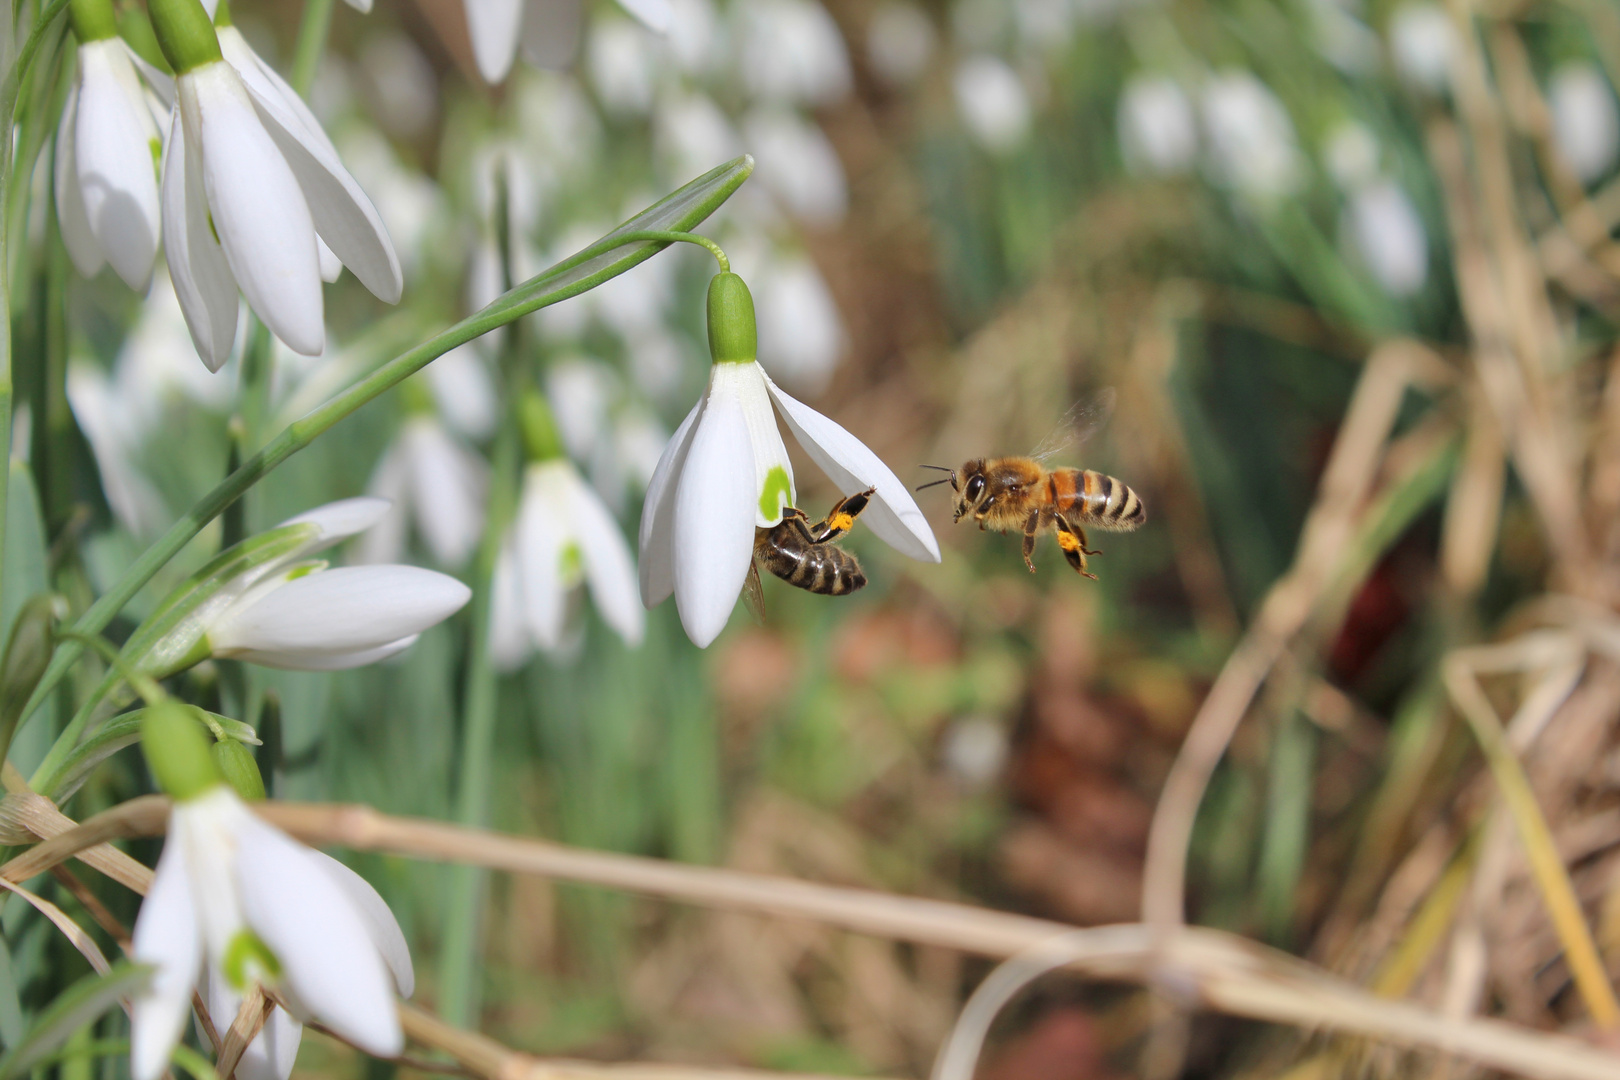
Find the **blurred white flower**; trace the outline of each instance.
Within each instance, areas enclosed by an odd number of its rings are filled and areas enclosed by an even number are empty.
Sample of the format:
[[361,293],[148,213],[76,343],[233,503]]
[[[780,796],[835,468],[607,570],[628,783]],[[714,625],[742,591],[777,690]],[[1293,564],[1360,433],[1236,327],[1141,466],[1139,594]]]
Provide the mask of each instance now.
[[601,119],[582,87],[571,75],[555,71],[525,70],[515,76],[509,89],[515,121],[514,130],[521,133],[524,148],[562,174],[585,175],[594,167],[604,136]]
[[750,152],[755,156],[758,178],[781,200],[789,212],[809,226],[828,227],[838,224],[847,212],[848,196],[843,169],[835,149],[818,125],[794,112],[781,108],[765,106],[754,109],[743,122]]
[[1284,105],[1268,87],[1247,70],[1228,70],[1212,77],[1205,86],[1202,104],[1212,176],[1219,182],[1255,198],[1276,198],[1295,191],[1304,177],[1293,126]]
[[1337,125],[1328,136],[1324,152],[1324,161],[1329,173],[1340,187],[1348,191],[1356,189],[1372,182],[1379,174],[1380,148],[1376,137],[1362,122],[1347,120]]
[[1381,55],[1381,45],[1377,36],[1360,16],[1360,0],[1311,0],[1309,6],[1313,20],[1313,43],[1318,53],[1341,71],[1351,75],[1368,75],[1377,68]]
[[868,61],[877,77],[897,87],[910,86],[923,74],[937,47],[937,31],[927,13],[911,0],[881,0],[872,11],[868,24],[866,43]]
[[342,135],[342,154],[353,176],[370,195],[398,252],[404,277],[411,277],[425,255],[424,248],[435,221],[445,210],[443,197],[438,185],[423,173],[402,163],[386,139],[370,125],[350,125]]
[[[602,324],[620,336],[661,323],[674,295],[679,256],[666,255],[647,260],[602,284],[582,297],[586,310]],[[622,219],[628,219],[636,210],[655,201],[656,196],[650,195],[633,197],[634,210],[623,212]],[[693,260],[704,257],[694,248],[690,248],[684,255]]]
[[653,138],[655,151],[662,164],[662,174],[672,186],[684,183],[743,153],[743,142],[730,120],[712,99],[700,91],[687,91],[660,95],[653,121]]
[[1425,283],[1428,269],[1428,253],[1426,235],[1421,217],[1405,192],[1392,180],[1376,180],[1352,192],[1347,208],[1347,227],[1357,251],[1373,276],[1386,291],[1397,298],[1417,293]]
[[85,277],[94,277],[106,261],[130,288],[141,291],[149,284],[161,228],[156,163],[163,147],[159,124],[124,41],[114,37],[82,43],[77,51],[77,69],[60,117],[55,154],[55,200],[64,244],[78,272]]
[[[469,32],[479,74],[491,85],[505,80],[520,46],[531,63],[550,67],[565,66],[574,54],[582,16],[583,0],[464,0]],[[668,0],[619,0],[619,5],[657,33],[667,32],[674,17]]]
[[498,404],[494,385],[484,361],[469,342],[451,350],[429,365],[423,372],[440,414],[452,430],[469,439],[482,440],[494,434],[498,416]]
[[582,583],[588,585],[593,602],[606,623],[629,645],[638,645],[643,635],[645,615],[637,601],[637,572],[628,545],[608,509],[567,459],[557,458],[531,463],[526,470],[516,519],[501,548],[491,589],[491,657],[500,670],[514,670],[536,649],[552,653],[563,647],[570,593]]
[[588,35],[585,56],[585,67],[598,100],[608,114],[619,116],[645,116],[652,108],[657,74],[657,56],[646,31],[627,20],[618,18],[602,18],[594,22]]
[[359,540],[358,561],[371,564],[395,562],[405,556],[407,526],[412,523],[439,565],[459,569],[473,552],[483,531],[488,468],[483,460],[461,443],[431,413],[410,416],[378,462],[366,491],[391,503],[387,514]]
[[1032,123],[1032,106],[1027,92],[1017,73],[1000,58],[990,54],[979,54],[965,59],[958,66],[953,79],[953,87],[957,108],[970,134],[982,146],[994,154],[1006,154],[1017,148],[1029,135]]
[[644,491],[650,482],[669,437],[668,429],[646,408],[632,406],[621,410],[614,422],[613,435],[612,475],[606,478],[613,485],[609,489],[617,492],[632,487],[638,494]]
[[[513,286],[538,273],[544,266],[534,238],[540,215],[539,190],[527,153],[505,141],[494,141],[479,147],[472,157],[472,189],[480,226],[470,254],[465,289],[465,304],[470,313],[480,310],[506,292],[508,269]],[[497,353],[506,339],[507,328],[503,327],[474,339],[474,347],[485,354]],[[503,265],[501,245],[496,235],[498,196],[504,191],[509,268]]]
[[164,410],[178,398],[210,409],[223,410],[235,401],[237,381],[234,377],[235,356],[220,373],[211,372],[197,362],[197,353],[174,290],[165,270],[158,268],[137,319],[121,345],[114,367],[115,389],[121,413],[134,422],[142,436],[161,420]]
[[1589,183],[1606,175],[1613,167],[1620,152],[1620,115],[1612,89],[1600,70],[1590,62],[1571,62],[1560,65],[1551,75],[1548,86],[1548,103],[1552,120],[1554,140],[1559,152],[1581,181]]
[[556,425],[564,448],[573,459],[590,461],[600,440],[606,435],[609,410],[621,391],[618,376],[600,361],[580,356],[560,360],[552,364],[545,377],[545,393],[551,405]]
[[1430,1],[1404,4],[1391,16],[1388,28],[1390,46],[1397,71],[1412,86],[1431,93],[1442,93],[1449,87],[1451,58],[1455,45],[1455,29],[1450,17],[1442,6]]
[[1198,150],[1197,122],[1190,102],[1178,83],[1172,78],[1163,75],[1137,74],[1130,77],[1121,94],[1118,109],[1118,125],[1122,156],[1127,168],[1134,173],[1169,175],[1185,172],[1191,167]]
[[389,135],[408,140],[425,134],[437,119],[439,97],[437,76],[430,62],[410,36],[396,28],[369,35],[358,51],[357,62],[364,79],[366,102],[371,114]]
[[834,297],[815,264],[803,254],[771,257],[753,277],[761,361],[770,375],[795,392],[811,398],[825,391],[846,343],[843,326]]
[[814,0],[750,0],[734,9],[741,23],[736,55],[746,89],[757,98],[809,106],[825,106],[847,95],[853,85],[850,65],[843,37],[828,11]]
[[1072,0],[1014,0],[1013,7],[1014,22],[1020,42],[1024,48],[1042,52],[1054,53],[1069,46],[1079,12]]
[[123,408],[121,400],[109,378],[95,364],[76,361],[70,364],[66,379],[66,394],[76,422],[89,444],[100,474],[102,491],[116,519],[134,536],[142,539],[154,537],[171,523],[169,511],[156,489],[135,463],[144,434],[137,414]]
[[673,396],[681,387],[683,378],[691,361],[690,351],[669,327],[661,326],[634,329],[626,338],[630,372],[636,387],[652,401],[660,405],[673,404]]
[[729,23],[721,19],[712,0],[670,0],[672,16],[667,38],[670,51],[677,65],[689,75],[706,75],[715,71],[728,53]]
[[969,788],[978,789],[987,786],[999,776],[1008,756],[1008,739],[1001,726],[992,719],[984,716],[966,716],[953,721],[946,728],[942,742],[942,760],[947,771]]

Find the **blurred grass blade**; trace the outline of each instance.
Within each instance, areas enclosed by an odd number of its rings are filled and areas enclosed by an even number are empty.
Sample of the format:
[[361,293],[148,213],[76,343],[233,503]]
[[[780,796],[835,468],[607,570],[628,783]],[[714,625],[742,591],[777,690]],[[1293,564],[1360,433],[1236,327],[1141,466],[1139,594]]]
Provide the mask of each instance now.
[[24,706],[33,693],[47,666],[54,647],[58,613],[66,614],[66,603],[50,593],[31,597],[14,620],[0,663],[0,758],[4,758]]
[[57,1050],[80,1028],[98,1018],[119,1000],[144,988],[152,973],[152,967],[121,961],[105,975],[90,975],[80,980],[57,997],[42,1013],[23,1038],[0,1058],[0,1080],[13,1080],[28,1073],[33,1066]]
[[0,1041],[8,1048],[18,1045],[24,1034],[24,1021],[17,978],[12,961],[9,943],[0,936]]

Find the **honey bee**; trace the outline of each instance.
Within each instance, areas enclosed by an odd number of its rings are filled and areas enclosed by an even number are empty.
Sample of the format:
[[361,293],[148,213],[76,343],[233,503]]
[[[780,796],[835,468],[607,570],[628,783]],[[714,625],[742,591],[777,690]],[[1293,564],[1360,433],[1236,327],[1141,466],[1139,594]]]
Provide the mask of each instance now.
[[801,589],[822,595],[843,596],[862,588],[867,580],[856,557],[833,542],[848,532],[861,512],[865,509],[875,489],[870,489],[841,498],[821,521],[812,524],[800,509],[784,506],[782,521],[770,528],[756,528],[753,559],[745,586],[745,599],[756,617],[763,618],[763,592],[758,570],[761,565],[774,575]]
[[1114,404],[1111,390],[1075,408],[1060,427],[1067,437],[1029,455],[971,459],[955,470],[936,465],[923,466],[950,474],[946,478],[919,486],[918,490],[949,482],[955,493],[954,522],[970,515],[980,528],[1004,532],[1018,528],[1023,534],[1023,559],[1030,572],[1036,571],[1032,559],[1039,533],[1055,529],[1058,544],[1070,566],[1085,577],[1097,580],[1088,568],[1088,558],[1102,553],[1089,547],[1084,526],[1110,531],[1134,531],[1146,522],[1145,503],[1135,491],[1118,479],[1090,469],[1044,467],[1043,460],[1082,439],[1105,421]]

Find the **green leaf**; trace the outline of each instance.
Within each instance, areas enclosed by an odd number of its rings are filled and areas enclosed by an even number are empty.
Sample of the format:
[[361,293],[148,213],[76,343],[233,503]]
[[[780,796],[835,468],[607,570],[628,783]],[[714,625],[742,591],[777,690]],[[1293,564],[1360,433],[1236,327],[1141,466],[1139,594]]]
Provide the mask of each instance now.
[[24,1075],[38,1062],[61,1047],[79,1028],[95,1020],[124,997],[143,989],[154,971],[150,966],[119,962],[105,975],[90,975],[76,982],[45,1008],[27,1034],[0,1059],[0,1080],[11,1080]]
[[[45,793],[57,803],[63,803],[77,791],[96,767],[117,752],[138,742],[141,734],[141,724],[146,712],[144,708],[119,714],[100,727],[67,757],[58,774],[59,778],[53,790]],[[240,721],[192,706],[186,706],[217,740],[221,735],[233,741],[257,746],[260,742],[253,727]]]

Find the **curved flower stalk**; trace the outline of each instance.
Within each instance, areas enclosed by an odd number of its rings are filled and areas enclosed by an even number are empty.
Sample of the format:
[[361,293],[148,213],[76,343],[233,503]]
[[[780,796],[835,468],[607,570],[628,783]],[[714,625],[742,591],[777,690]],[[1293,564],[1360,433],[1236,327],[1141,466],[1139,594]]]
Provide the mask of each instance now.
[[637,574],[633,557],[612,513],[564,455],[549,408],[539,396],[531,393],[523,402],[524,437],[532,459],[526,469],[516,517],[501,545],[495,569],[491,595],[491,653],[498,670],[515,670],[536,649],[553,654],[565,650],[570,594],[584,583],[604,621],[629,645],[639,645],[644,633],[644,614],[637,600]]
[[375,208],[340,161],[330,140],[296,93],[256,55],[231,25],[220,26],[217,36],[198,0],[172,0],[151,5],[154,27],[175,72],[177,104],[164,157],[161,198],[164,246],[176,292],[201,358],[214,371],[226,361],[235,333],[238,289],[270,330],[297,353],[317,356],[325,345],[321,242],[373,293],[390,304],[401,297],[402,277],[399,261]]
[[407,528],[411,523],[441,566],[460,567],[474,550],[483,531],[488,472],[485,462],[448,431],[427,402],[427,407],[415,409],[379,461],[368,487],[369,494],[392,502],[391,510],[361,540],[357,557],[364,563],[387,563],[399,559],[405,552]]
[[371,566],[333,569],[307,557],[375,525],[389,507],[385,499],[355,498],[325,505],[246,540],[220,554],[179,587],[131,636],[122,653],[130,668],[163,679],[211,656],[243,659],[268,666],[304,670],[335,670],[370,664],[404,650],[425,630],[461,608],[471,596],[465,585],[445,575],[409,566]]
[[[132,1002],[131,1069],[134,1080],[155,1080],[163,1074],[184,1026],[194,986],[202,989],[217,1027],[224,1029],[254,984],[275,986],[298,1016],[319,1021],[375,1056],[396,1056],[404,1046],[393,995],[411,996],[415,976],[404,937],[385,902],[365,881],[333,859],[304,847],[258,818],[224,780],[199,726],[184,707],[162,702],[148,710],[142,725],[142,744],[154,775],[174,800],[165,846],[133,933],[133,955],[157,968],[150,986]],[[250,1045],[236,1074],[244,1080],[286,1080],[297,1049],[302,1025],[276,1009]]]
[[[538,66],[565,67],[577,49],[584,0],[464,0],[469,32],[479,73],[490,85],[504,81],[521,46],[527,59]],[[667,33],[673,21],[673,10],[667,0],[619,0],[620,6],[656,33]]]
[[668,443],[649,486],[640,525],[640,588],[642,601],[649,609],[674,593],[683,625],[693,642],[704,648],[722,631],[745,581],[753,552],[754,528],[770,528],[781,522],[783,506],[797,506],[791,465],[777,425],[777,411],[803,449],[844,495],[875,489],[862,523],[899,552],[922,561],[939,562],[938,543],[907,488],[873,452],[841,426],[785,394],[773,384],[756,359],[757,339],[752,300],[740,276],[722,272],[710,282],[708,323],[713,364],[708,389]]
[[94,277],[108,263],[130,288],[143,292],[149,283],[161,228],[156,164],[162,153],[161,127],[128,46],[119,38],[111,3],[82,0],[69,6],[72,25],[79,44],[75,77],[64,106],[58,130],[55,164],[55,196],[64,245],[81,276]]

